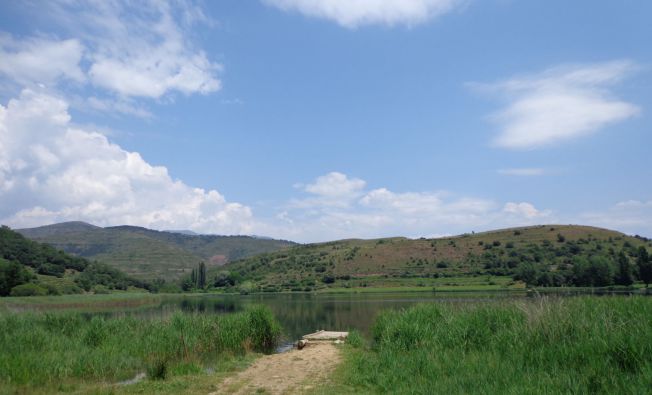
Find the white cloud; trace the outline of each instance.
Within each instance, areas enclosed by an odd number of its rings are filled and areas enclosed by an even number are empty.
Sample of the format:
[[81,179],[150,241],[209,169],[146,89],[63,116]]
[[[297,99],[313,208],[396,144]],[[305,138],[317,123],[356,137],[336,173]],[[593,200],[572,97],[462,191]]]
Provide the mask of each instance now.
[[0,222],[18,227],[39,225],[68,220],[84,220],[100,225],[132,224],[156,228],[190,229],[202,232],[234,234],[239,233],[251,233],[253,224],[252,212],[247,206],[226,201],[218,191],[193,188],[170,177],[166,167],[149,165],[138,153],[126,151],[111,142],[102,134],[74,127],[68,112],[68,104],[60,98],[30,90],[24,90],[19,98],[9,101],[6,107],[0,105]]
[[[26,88],[43,82],[50,87],[63,80],[71,80],[81,83],[89,83],[98,88],[91,107],[134,113],[123,105],[131,98],[143,98],[158,99],[175,92],[186,94],[208,94],[221,89],[221,82],[217,75],[223,66],[210,60],[204,52],[193,44],[191,27],[198,22],[210,22],[201,9],[190,2],[178,1],[156,1],[132,2],[120,0],[111,1],[73,2],[62,0],[43,4],[43,8],[71,39],[32,37],[16,39],[6,34],[0,35],[0,72],[13,83]],[[113,96],[109,98],[97,97],[103,94]],[[98,99],[105,104],[98,105]]]
[[505,96],[509,103],[506,108],[494,114],[491,119],[500,126],[501,131],[494,141],[496,146],[511,149],[533,149],[580,137],[594,133],[604,126],[633,117],[639,113],[639,108],[632,104],[615,98],[609,88],[621,81],[635,70],[635,65],[628,61],[615,61],[598,64],[554,67],[538,74],[522,77],[517,77],[491,85],[473,84],[472,86],[491,92],[497,92]]
[[545,174],[545,170],[541,168],[509,168],[503,169],[498,170],[498,173],[503,175],[518,176],[539,176]]
[[140,2],[113,1],[109,2],[76,3],[60,2],[57,15],[65,24],[75,21],[76,33],[81,36],[89,49],[90,65],[88,75],[93,84],[123,96],[158,98],[174,90],[186,94],[198,93],[205,94],[220,90],[221,82],[214,74],[222,68],[219,64],[211,62],[203,51],[194,48],[186,27],[197,21],[205,20],[200,9],[187,2],[148,1]]
[[530,219],[545,218],[550,216],[551,212],[547,210],[545,211],[541,211],[535,208],[531,203],[523,202],[519,203],[509,202],[504,205],[503,212],[522,218]]
[[344,174],[337,172],[331,172],[331,173],[317,178],[314,183],[309,184],[305,187],[305,191],[316,195],[328,197],[335,197],[354,196],[360,193],[366,184],[363,180],[355,178],[349,178]]
[[445,191],[423,192],[395,192],[385,188],[367,189],[364,180],[351,178],[341,173],[328,173],[302,189],[310,195],[304,199],[293,200],[277,217],[277,222],[265,224],[265,233],[301,241],[320,241],[345,238],[369,238],[401,235],[415,237],[437,234],[456,234],[477,230],[488,230],[494,228],[535,224],[544,221],[552,220],[552,212],[545,210],[539,210],[529,203],[508,203],[502,206],[491,200],[473,197],[456,196]]
[[381,24],[391,26],[399,24],[408,25],[415,25],[449,12],[467,1],[464,0],[262,0],[266,3],[286,11],[296,11],[308,16],[332,20],[345,27],[354,28],[363,25]]
[[0,73],[14,82],[22,85],[45,84],[53,84],[62,79],[80,82],[85,81],[85,76],[79,65],[84,51],[83,45],[76,39],[61,40],[41,37],[34,37],[22,40],[18,40],[7,34],[0,34]]

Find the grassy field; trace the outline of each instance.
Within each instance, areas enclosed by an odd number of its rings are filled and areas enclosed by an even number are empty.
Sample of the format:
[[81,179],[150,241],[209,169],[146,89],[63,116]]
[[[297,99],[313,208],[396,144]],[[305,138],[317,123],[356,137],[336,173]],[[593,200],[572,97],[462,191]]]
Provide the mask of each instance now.
[[207,372],[223,372],[247,361],[251,352],[267,352],[273,349],[280,335],[280,326],[267,308],[255,307],[244,312],[225,315],[194,315],[178,313],[165,320],[144,320],[130,317],[105,319],[101,316],[73,312],[51,313],[0,313],[0,388],[7,392],[65,392],[88,391],[94,388],[110,388],[107,384],[128,380],[139,374],[145,374],[147,381],[131,389],[141,388],[149,392],[175,392],[176,386],[191,385],[183,376],[190,375],[202,376]]
[[644,297],[579,297],[573,298],[479,304],[435,304],[421,305],[399,312],[386,312],[379,316],[375,324],[371,344],[366,344],[359,335],[354,335],[346,352],[346,361],[333,376],[331,385],[318,393],[368,393],[419,394],[442,393],[502,393],[506,394],[575,393],[635,394],[650,392],[652,381],[652,299]]

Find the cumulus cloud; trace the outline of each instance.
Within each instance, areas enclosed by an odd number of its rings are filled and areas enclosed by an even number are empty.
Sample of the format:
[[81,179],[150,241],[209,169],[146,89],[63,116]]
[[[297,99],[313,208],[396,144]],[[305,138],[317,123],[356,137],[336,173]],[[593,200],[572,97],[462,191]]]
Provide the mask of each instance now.
[[363,25],[381,24],[391,26],[400,24],[407,25],[415,25],[449,12],[462,4],[464,0],[358,0],[354,1],[348,0],[262,0],[266,3],[286,11],[295,11],[308,16],[331,20],[347,28],[353,28]]
[[73,39],[62,40],[40,37],[34,37],[22,40],[17,39],[7,34],[0,34],[0,73],[14,82],[22,85],[45,84],[53,84],[62,79],[83,82],[86,77],[79,64],[83,56],[84,48],[79,40]]
[[68,112],[68,103],[53,95],[25,89],[19,98],[10,100],[6,107],[0,106],[0,222],[16,227],[31,226],[69,220],[83,220],[102,225],[130,224],[158,228],[190,229],[202,232],[230,234],[252,232],[252,213],[250,208],[241,204],[229,202],[217,191],[194,188],[170,177],[166,168],[149,164],[136,152],[129,152],[112,143],[100,133],[75,127]]
[[494,141],[495,146],[511,149],[534,149],[573,139],[594,133],[603,127],[632,117],[638,114],[640,110],[637,106],[614,97],[611,88],[632,73],[636,67],[631,61],[614,61],[597,64],[554,67],[538,74],[514,78],[491,85],[472,84],[473,87],[504,96],[508,102],[507,107],[490,117],[502,129]]
[[353,178],[341,173],[333,172],[317,178],[314,182],[302,187],[307,195],[304,199],[294,199],[277,217],[278,222],[269,224],[268,233],[300,241],[320,241],[352,237],[365,238],[402,235],[412,237],[428,236],[436,234],[452,234],[503,227],[535,224],[544,221],[552,220],[552,213],[547,210],[540,210],[528,202],[499,204],[491,200],[474,197],[460,196],[444,191],[422,192],[397,192],[384,188],[367,189],[365,180]]

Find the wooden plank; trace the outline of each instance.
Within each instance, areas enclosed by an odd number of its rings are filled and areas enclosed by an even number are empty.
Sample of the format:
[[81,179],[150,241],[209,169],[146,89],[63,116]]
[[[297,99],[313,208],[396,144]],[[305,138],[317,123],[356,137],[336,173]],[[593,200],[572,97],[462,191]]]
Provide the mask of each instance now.
[[305,335],[302,337],[304,340],[315,341],[328,341],[343,340],[348,337],[348,332],[329,331],[321,330],[314,333]]

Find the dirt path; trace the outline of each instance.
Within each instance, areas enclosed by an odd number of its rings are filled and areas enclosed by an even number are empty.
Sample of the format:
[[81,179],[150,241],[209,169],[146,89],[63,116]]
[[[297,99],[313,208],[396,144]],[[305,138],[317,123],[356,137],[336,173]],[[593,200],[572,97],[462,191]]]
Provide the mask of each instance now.
[[312,389],[327,377],[341,360],[340,352],[336,346],[330,343],[310,344],[302,350],[293,350],[284,353],[265,356],[259,359],[246,370],[225,380],[220,385],[220,390],[209,395],[233,394],[244,395],[257,393],[268,394],[302,394]]

